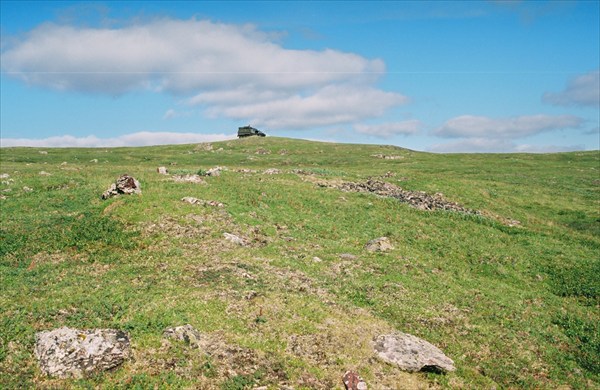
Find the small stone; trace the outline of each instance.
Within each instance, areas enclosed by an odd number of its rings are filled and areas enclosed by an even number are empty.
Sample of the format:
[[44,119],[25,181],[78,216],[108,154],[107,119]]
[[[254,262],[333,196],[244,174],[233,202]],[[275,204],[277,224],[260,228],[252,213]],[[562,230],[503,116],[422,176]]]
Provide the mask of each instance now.
[[94,163],[98,163],[98,159],[93,159],[88,162]]
[[344,260],[356,260],[358,257],[355,255],[347,253],[343,253],[339,255],[340,258]]
[[168,171],[166,167],[162,166],[157,168],[157,172],[162,175],[168,175]]
[[401,369],[409,372],[428,371],[446,372],[455,370],[454,362],[449,358],[438,348],[428,342],[413,335],[398,332],[392,334],[382,335],[378,336],[374,341],[373,345],[375,352],[378,357],[386,362],[397,366]]
[[394,249],[390,242],[389,238],[385,237],[381,237],[371,240],[365,245],[365,249],[371,252],[383,252]]
[[26,186],[25,186],[22,188],[24,192],[32,192],[33,190],[34,189]]
[[207,170],[206,172],[206,176],[214,176],[212,177],[220,176],[221,172],[225,170],[226,170],[226,168],[218,166]]
[[69,164],[67,162],[63,162],[59,165],[61,166],[65,166]]
[[186,325],[174,327],[167,328],[163,333],[163,338],[169,338],[179,340],[184,342],[189,345],[193,348],[198,348],[200,344],[201,334],[194,327],[189,324]]
[[312,258],[312,261],[317,263],[322,262],[322,259],[316,256]]
[[40,170],[39,175],[44,176],[51,176],[51,174],[47,172],[43,171],[41,171]]
[[224,204],[216,201],[210,200],[203,200],[192,197],[185,197],[181,199],[181,201],[192,204],[197,205],[209,206],[216,207],[224,207]]
[[233,234],[227,233],[223,233],[224,236],[226,240],[230,241],[235,244],[242,246],[247,246],[248,244],[247,240],[243,238]]
[[367,385],[365,381],[356,373],[352,371],[347,371],[343,377],[343,382],[346,390],[367,390]]
[[9,174],[3,173],[4,174],[0,174],[0,179],[7,179],[11,176]]
[[62,378],[72,377],[77,378],[82,378],[97,372],[109,370],[122,364],[131,354],[129,339],[125,332],[113,329],[102,329],[82,330],[64,327],[49,331],[44,331],[36,334],[35,356],[38,360],[41,370],[47,375]]
[[46,151],[39,151],[39,154],[46,155],[49,153]]

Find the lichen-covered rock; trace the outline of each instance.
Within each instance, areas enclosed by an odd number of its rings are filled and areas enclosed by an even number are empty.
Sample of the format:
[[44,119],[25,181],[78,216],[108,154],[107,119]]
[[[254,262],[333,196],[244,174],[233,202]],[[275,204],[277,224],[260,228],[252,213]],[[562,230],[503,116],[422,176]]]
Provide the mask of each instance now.
[[112,369],[123,363],[131,354],[130,342],[127,334],[123,331],[112,329],[99,329],[83,330],[64,327],[49,331],[43,331],[36,334],[35,355],[39,362],[41,370],[47,375],[62,378],[74,377],[81,378],[93,373]]
[[169,338],[179,340],[184,342],[194,348],[198,348],[200,344],[201,334],[191,325],[186,323],[186,325],[174,327],[167,328],[163,333],[163,338]]
[[124,194],[141,194],[141,186],[138,180],[133,177],[126,174],[119,177],[116,182],[111,185],[102,195],[102,199],[107,199],[113,196]]
[[409,372],[426,371],[446,372],[455,370],[454,362],[443,353],[440,349],[426,341],[415,336],[400,332],[384,335],[378,336],[374,341],[373,346],[377,356],[381,359],[389,363],[397,366],[401,369]]
[[240,237],[236,235],[225,232],[223,235],[225,239],[233,243],[241,246],[245,246],[249,245],[249,244],[248,240],[242,237]]
[[383,252],[388,251],[394,249],[388,237],[380,237],[375,239],[371,240],[365,245],[365,249],[368,251],[373,252]]
[[365,381],[356,373],[352,371],[347,371],[343,377],[343,382],[346,390],[367,390],[367,385]]

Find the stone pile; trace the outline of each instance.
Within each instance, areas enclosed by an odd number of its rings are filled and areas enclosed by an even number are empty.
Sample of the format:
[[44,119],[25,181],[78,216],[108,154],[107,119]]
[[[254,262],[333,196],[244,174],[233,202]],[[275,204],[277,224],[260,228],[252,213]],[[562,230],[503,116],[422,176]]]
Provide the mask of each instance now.
[[385,197],[389,197],[397,199],[403,203],[407,203],[413,207],[422,210],[446,210],[479,215],[479,211],[468,209],[454,202],[449,201],[445,199],[442,194],[438,193],[431,195],[421,191],[413,191],[405,190],[393,184],[381,181],[370,179],[363,183],[345,182],[339,185],[331,186],[346,192],[364,192],[373,193]]
[[125,174],[118,178],[116,182],[112,184],[102,195],[102,199],[108,199],[108,198],[122,194],[141,194],[141,186],[138,180],[131,176]]

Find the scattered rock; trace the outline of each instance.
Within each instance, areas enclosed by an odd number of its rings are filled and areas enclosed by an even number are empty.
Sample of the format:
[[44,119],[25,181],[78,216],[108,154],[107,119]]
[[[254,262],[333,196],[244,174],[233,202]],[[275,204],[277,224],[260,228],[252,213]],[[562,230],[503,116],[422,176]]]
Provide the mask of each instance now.
[[455,370],[454,363],[451,359],[444,355],[442,351],[428,342],[413,335],[398,332],[393,334],[381,335],[374,340],[373,346],[377,356],[384,361],[391,364],[396,365],[403,370],[411,372],[423,371],[446,372]]
[[49,331],[43,331],[36,334],[35,355],[38,359],[41,370],[47,375],[62,378],[72,377],[81,378],[97,372],[109,370],[122,364],[131,354],[130,344],[128,336],[125,332],[113,329],[102,329],[82,330],[64,327]]
[[39,154],[46,155],[49,153],[46,151],[39,151]]
[[198,348],[200,344],[201,334],[194,327],[189,324],[185,324],[187,325],[167,328],[163,333],[163,337],[182,341],[189,345],[193,348]]
[[255,153],[256,154],[262,155],[266,155],[271,153],[271,151],[263,148],[258,148]]
[[168,171],[166,167],[162,166],[157,168],[157,173],[161,174],[162,175],[168,175]]
[[289,151],[287,149],[283,149],[279,151],[279,155],[285,155],[289,154]]
[[224,167],[217,166],[206,171],[206,176],[220,176],[221,172],[226,170],[226,168]]
[[10,178],[10,175],[5,173],[1,174],[0,175],[0,179],[6,179]]
[[32,188],[25,186],[22,188],[24,192],[30,192],[34,191],[33,188]]
[[8,198],[4,195],[0,195],[0,200],[4,200]]
[[238,236],[233,234],[227,233],[222,233],[226,240],[231,241],[231,242],[241,246],[246,246],[249,244],[247,239]]
[[98,159],[93,159],[88,162],[94,163],[98,163]]
[[282,172],[278,169],[274,168],[271,168],[264,171],[263,170],[263,174],[272,175],[276,174],[280,174]]
[[365,381],[356,373],[352,371],[347,371],[343,376],[343,382],[346,390],[367,390],[367,385]]
[[204,184],[206,183],[202,177],[196,174],[188,174],[184,175],[175,175],[171,178],[176,182],[186,182],[200,184]]
[[116,196],[122,194],[141,194],[141,186],[139,182],[133,177],[126,174],[118,178],[116,182],[111,185],[102,195],[102,199],[107,199],[113,196]]
[[210,200],[203,200],[192,197],[185,197],[180,200],[191,204],[206,206],[219,207],[224,207],[224,204],[216,201]]
[[234,172],[243,173],[257,173],[257,171],[256,170],[248,169],[238,169]]
[[59,165],[61,166],[65,166],[69,164],[67,162],[63,162]]
[[393,155],[375,154],[371,156],[377,158],[393,160],[401,159],[405,158],[403,157],[405,156]]
[[371,240],[365,245],[365,249],[368,251],[373,252],[383,252],[394,249],[388,237],[380,237],[375,239]]
[[198,150],[211,151],[213,150],[213,145],[210,143],[201,143],[195,146],[194,150]]
[[322,262],[322,259],[316,256],[312,258],[312,261],[316,263]]
[[409,191],[390,183],[370,179],[363,183],[344,182],[338,185],[334,184],[320,183],[320,186],[336,188],[346,192],[366,192],[373,193],[380,196],[395,198],[416,208],[422,210],[437,210],[435,209],[455,211],[470,214],[481,215],[479,211],[468,209],[458,204],[444,199],[443,194],[437,193],[433,196],[421,191]]
[[51,174],[47,172],[43,171],[41,171],[40,170],[39,175],[44,176],[51,176]]
[[355,255],[347,253],[342,253],[344,254],[340,254],[339,257],[344,260],[356,260],[358,257]]

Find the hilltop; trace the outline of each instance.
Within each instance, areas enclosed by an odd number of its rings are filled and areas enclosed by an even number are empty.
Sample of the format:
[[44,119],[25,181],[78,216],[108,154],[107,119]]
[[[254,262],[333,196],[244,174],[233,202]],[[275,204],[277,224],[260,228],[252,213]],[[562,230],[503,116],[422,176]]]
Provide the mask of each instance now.
[[[550,154],[428,154],[391,146],[336,144],[267,137],[191,145],[82,149],[1,148],[0,153],[1,195],[0,266],[0,388],[213,388],[222,389],[269,388],[319,389],[344,388],[341,379],[346,370],[358,371],[370,388],[591,388],[600,386],[600,280],[600,156],[598,151]],[[64,326],[83,329],[114,328],[126,331],[131,337],[133,357],[115,370],[82,379],[53,379],[42,375],[33,352],[36,332]],[[397,330],[431,341],[453,360],[457,370],[446,374],[431,372],[407,373],[375,357],[371,344],[375,336]],[[140,181],[142,193],[101,199],[101,194],[125,172]],[[189,324],[199,331],[204,348],[162,338],[165,328]],[[379,237],[388,237],[390,250],[369,252],[364,245]],[[157,167],[166,167],[168,174],[157,173]],[[218,175],[206,175],[217,166]]]

